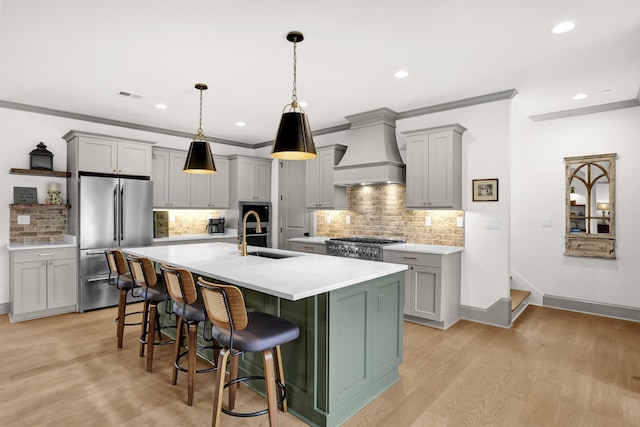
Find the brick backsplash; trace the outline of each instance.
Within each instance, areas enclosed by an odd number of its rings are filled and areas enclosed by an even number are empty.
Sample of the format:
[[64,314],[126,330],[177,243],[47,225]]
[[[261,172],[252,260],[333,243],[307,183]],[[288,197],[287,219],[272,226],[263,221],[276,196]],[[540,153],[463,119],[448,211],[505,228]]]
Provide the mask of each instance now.
[[[451,246],[464,246],[464,227],[457,227],[456,218],[464,215],[464,211],[452,210],[406,210],[405,205],[405,185],[400,185],[391,184],[375,186],[357,186],[349,187],[347,191],[347,202],[348,210],[329,210],[316,212],[316,235],[330,237],[361,236],[390,237],[400,238],[412,243],[418,243]],[[431,217],[432,226],[425,226],[425,217]],[[346,223],[346,216],[350,216],[350,224]],[[330,217],[330,223],[326,222]]]
[[[9,242],[23,244],[40,243],[63,242],[67,227],[67,207],[56,208],[22,207],[10,207],[10,225]],[[18,224],[18,216],[29,216],[29,225]]]
[[207,210],[174,210],[170,211],[154,211],[154,236],[157,238],[162,237],[186,235],[207,234],[206,226],[209,218],[216,218],[220,217],[220,212],[216,210],[209,211]]

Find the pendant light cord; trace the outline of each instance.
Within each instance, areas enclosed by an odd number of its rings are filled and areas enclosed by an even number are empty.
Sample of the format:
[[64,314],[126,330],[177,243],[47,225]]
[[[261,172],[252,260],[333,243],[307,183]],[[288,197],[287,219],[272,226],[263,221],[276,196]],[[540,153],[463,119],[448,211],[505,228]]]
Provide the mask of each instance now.
[[198,135],[202,135],[202,103],[203,91],[204,90],[200,89],[200,103],[199,118],[199,122]]
[[297,98],[297,52],[296,48],[298,40],[294,39],[293,46],[293,81],[292,100],[292,104],[291,104],[294,109],[298,107]]

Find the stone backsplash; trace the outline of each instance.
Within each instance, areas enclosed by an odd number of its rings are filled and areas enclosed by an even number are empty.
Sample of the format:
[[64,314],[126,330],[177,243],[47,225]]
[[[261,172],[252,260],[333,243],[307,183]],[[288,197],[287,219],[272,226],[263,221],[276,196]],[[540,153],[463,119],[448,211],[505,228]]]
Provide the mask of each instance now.
[[[450,210],[406,210],[405,205],[405,185],[400,185],[391,184],[375,186],[357,186],[349,187],[347,191],[347,202],[348,210],[329,210],[316,212],[316,235],[330,237],[359,236],[391,237],[400,238],[412,243],[418,243],[451,246],[464,246],[464,227],[457,227],[457,217],[464,217],[464,211]],[[431,217],[431,226],[425,226],[425,217]],[[347,215],[351,221],[347,225]]]
[[[221,212],[216,210],[172,210],[170,211],[154,211],[154,237],[157,238],[173,236],[201,234],[207,234],[208,218],[217,218],[221,216]],[[225,226],[229,229],[229,223]]]
[[[59,207],[12,207],[10,209],[10,225],[9,242],[23,244],[42,243],[63,242],[67,227],[67,208],[63,206]],[[18,224],[18,216],[29,216],[29,224]]]

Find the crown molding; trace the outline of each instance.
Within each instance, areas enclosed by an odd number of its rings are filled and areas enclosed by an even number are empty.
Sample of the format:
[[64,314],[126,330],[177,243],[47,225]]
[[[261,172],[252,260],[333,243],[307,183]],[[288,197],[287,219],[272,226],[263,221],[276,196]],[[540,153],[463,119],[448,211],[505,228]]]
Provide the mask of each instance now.
[[640,106],[640,101],[637,99],[632,99],[628,100],[617,102],[567,110],[528,116],[533,121],[543,121],[550,120],[597,113]]

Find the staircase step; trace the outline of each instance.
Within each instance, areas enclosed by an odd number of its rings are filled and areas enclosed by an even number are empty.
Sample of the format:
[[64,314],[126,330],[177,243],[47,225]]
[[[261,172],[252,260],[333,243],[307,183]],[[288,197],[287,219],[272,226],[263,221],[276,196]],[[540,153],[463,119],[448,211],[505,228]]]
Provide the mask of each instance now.
[[518,307],[530,294],[530,292],[528,291],[519,290],[515,289],[511,289],[510,291],[510,295],[512,300],[512,311],[515,311]]

